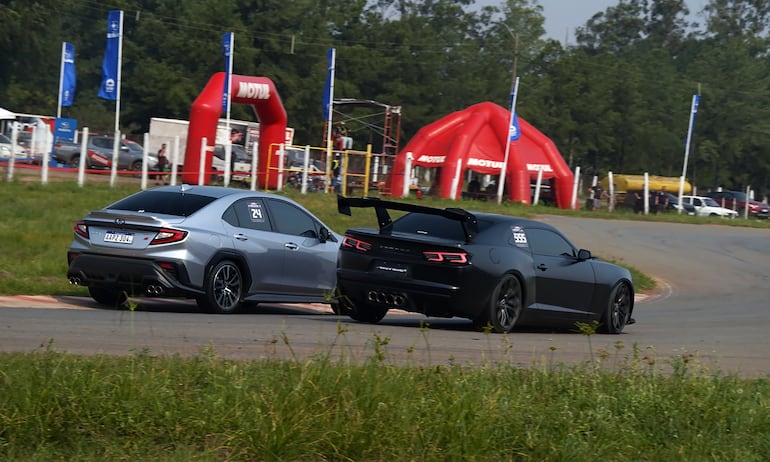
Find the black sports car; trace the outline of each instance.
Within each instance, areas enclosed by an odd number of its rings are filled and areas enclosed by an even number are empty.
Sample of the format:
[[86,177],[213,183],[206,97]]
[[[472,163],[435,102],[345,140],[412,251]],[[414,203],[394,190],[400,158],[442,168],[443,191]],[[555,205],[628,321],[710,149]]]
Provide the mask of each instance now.
[[[592,257],[591,251],[576,248],[559,230],[545,223],[506,215],[470,212],[459,208],[442,209],[370,198],[349,198],[338,195],[338,211],[350,216],[352,207],[375,208],[379,229],[350,229],[346,231],[339,253],[337,272],[339,311],[357,321],[373,323],[379,322],[391,308],[420,313],[434,317],[464,317],[472,320],[479,330],[488,326],[496,332],[505,333],[520,325],[552,325],[573,326],[577,322],[599,321],[599,331],[617,335],[630,323],[634,301],[634,285],[628,269]],[[408,212],[395,220],[391,219],[389,210]]]

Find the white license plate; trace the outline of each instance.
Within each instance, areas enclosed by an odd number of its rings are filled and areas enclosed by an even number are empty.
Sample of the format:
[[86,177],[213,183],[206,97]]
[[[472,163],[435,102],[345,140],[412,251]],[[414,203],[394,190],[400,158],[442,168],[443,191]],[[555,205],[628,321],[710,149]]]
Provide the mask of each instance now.
[[104,237],[104,242],[108,242],[126,244],[132,244],[134,236],[133,233],[117,232],[111,231],[107,231]]

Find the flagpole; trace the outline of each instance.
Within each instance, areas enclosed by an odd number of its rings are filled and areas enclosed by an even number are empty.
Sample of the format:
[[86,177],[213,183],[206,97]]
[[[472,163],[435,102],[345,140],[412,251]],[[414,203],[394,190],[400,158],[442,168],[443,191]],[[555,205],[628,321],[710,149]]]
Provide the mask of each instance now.
[[[686,140],[682,176],[680,177],[679,194],[678,196],[679,204],[682,204],[682,199],[687,168],[692,134],[695,120],[699,104],[700,95],[693,95],[692,100],[688,132]],[[682,212],[682,207],[680,205],[678,211],[681,215]]]
[[66,46],[66,42],[62,42],[62,50],[60,68],[60,74],[58,95],[57,110],[57,118],[61,118],[62,99],[63,87],[64,74],[65,64]]
[[121,145],[119,125],[121,78],[122,56],[123,22],[123,11],[120,9],[119,14],[120,19],[119,21],[118,42],[116,80],[116,85],[115,89],[116,93],[115,120],[114,133],[113,152],[110,176],[110,187],[114,186],[117,178],[117,171],[119,160],[119,150]]
[[333,158],[332,147],[332,127],[333,109],[334,87],[336,52],[336,48],[332,48],[328,51],[330,52],[329,66],[329,90],[327,114],[327,130],[326,137],[327,153],[326,172],[327,184],[326,193],[331,189],[327,186],[331,184],[331,166]]
[[511,127],[514,125],[516,104],[519,82],[519,77],[516,77],[511,100],[512,100],[511,105],[510,116],[505,139],[505,151],[503,163],[498,181],[497,202],[499,205],[502,201],[502,197],[504,189],[505,178],[507,170],[507,166],[510,152],[511,138]]

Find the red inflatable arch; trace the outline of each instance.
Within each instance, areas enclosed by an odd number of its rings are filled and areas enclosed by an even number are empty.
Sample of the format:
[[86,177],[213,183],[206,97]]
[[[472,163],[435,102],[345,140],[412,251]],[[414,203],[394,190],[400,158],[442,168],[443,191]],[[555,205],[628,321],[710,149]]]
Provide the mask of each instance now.
[[[451,190],[458,162],[463,175],[467,168],[479,174],[499,176],[504,161],[510,112],[499,105],[489,102],[483,102],[451,114],[422,128],[394,160],[393,169],[386,181],[386,188],[393,195],[400,195],[403,190],[407,154],[412,153],[412,166],[441,169],[434,186],[438,188],[438,195],[445,198],[452,197]],[[570,208],[573,175],[554,143],[536,128],[519,117],[520,138],[510,143],[506,177],[508,196],[510,200],[527,204],[531,203],[530,183],[537,178],[539,170],[543,170],[543,181],[554,180],[554,197],[557,207]],[[461,197],[463,184],[459,181],[454,196]]]
[[[278,150],[274,147],[286,141],[287,114],[273,83],[270,79],[263,77],[242,76],[233,74],[231,78],[231,103],[252,104],[259,119],[260,126],[258,176],[259,183],[270,188],[277,188],[277,170],[268,170],[268,163],[273,166],[278,165]],[[202,138],[207,138],[206,152],[213,153],[219,119],[222,114],[222,103],[226,73],[220,72],[213,75],[201,93],[192,104],[182,179],[185,183],[197,184],[199,168]],[[211,155],[207,155],[205,161],[205,171],[211,171],[212,160]],[[208,184],[208,174],[203,180]]]

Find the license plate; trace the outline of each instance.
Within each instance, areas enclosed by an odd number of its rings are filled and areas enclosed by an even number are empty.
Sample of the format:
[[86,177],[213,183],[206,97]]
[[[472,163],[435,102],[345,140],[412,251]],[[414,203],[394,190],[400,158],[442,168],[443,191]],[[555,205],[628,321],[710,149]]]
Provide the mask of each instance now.
[[112,231],[108,231],[104,237],[104,242],[108,242],[124,244],[132,244],[134,236],[133,233],[117,232]]

